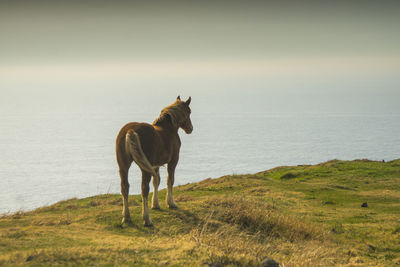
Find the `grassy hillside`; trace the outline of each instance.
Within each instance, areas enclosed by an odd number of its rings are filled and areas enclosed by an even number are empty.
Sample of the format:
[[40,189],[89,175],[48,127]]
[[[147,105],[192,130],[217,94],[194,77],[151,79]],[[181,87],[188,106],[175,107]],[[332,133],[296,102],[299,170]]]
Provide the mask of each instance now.
[[[122,204],[120,195],[103,195],[82,199],[72,199],[30,212],[22,212],[11,215],[3,215],[0,219],[0,265],[74,265],[185,266],[221,266],[260,265],[267,258],[272,258],[285,266],[394,266],[400,264],[400,160],[384,163],[364,160],[350,161],[333,161],[311,166],[281,167],[255,174],[226,176],[216,179],[207,179],[198,183],[175,187],[175,196],[180,209],[168,210],[162,201],[160,210],[151,210],[150,215],[154,224],[152,228],[142,227],[140,196],[130,196],[131,214],[134,226],[121,225]],[[166,190],[161,190],[160,197],[164,199]],[[369,207],[360,207],[366,202]]]

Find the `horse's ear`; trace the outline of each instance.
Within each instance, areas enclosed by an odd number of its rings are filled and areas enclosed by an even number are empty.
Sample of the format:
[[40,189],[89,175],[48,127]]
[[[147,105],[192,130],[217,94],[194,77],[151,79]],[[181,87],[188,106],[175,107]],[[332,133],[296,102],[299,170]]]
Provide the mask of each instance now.
[[181,100],[180,95],[178,95],[177,100]]
[[191,98],[190,96],[186,102],[187,105],[189,106],[191,102]]

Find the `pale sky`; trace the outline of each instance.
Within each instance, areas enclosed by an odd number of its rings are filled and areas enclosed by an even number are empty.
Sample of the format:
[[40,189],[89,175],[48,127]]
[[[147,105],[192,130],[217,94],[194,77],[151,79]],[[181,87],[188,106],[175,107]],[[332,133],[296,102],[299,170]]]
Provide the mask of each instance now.
[[2,1],[0,5],[1,49],[2,63],[22,63],[107,62],[170,62],[238,60],[282,58],[291,59],[309,57],[313,58],[339,56],[391,57],[400,55],[400,37],[398,30],[400,19],[400,3],[396,1],[336,1],[332,2],[318,1],[281,1],[280,5],[270,3],[266,1],[166,1],[138,4],[133,1],[81,1],[47,1],[8,1]]
[[11,91],[24,87],[34,90],[46,87],[43,83],[65,81],[80,83],[80,91],[88,83],[87,90],[94,88],[93,84],[116,81],[127,86],[131,83],[160,88],[163,83],[167,87],[183,86],[197,88],[228,89],[232,87],[249,87],[265,90],[325,88],[324,90],[356,90],[383,91],[398,96],[400,71],[400,1],[278,1],[279,4],[266,1],[162,1],[138,3],[134,1],[0,1],[0,85],[3,91]]

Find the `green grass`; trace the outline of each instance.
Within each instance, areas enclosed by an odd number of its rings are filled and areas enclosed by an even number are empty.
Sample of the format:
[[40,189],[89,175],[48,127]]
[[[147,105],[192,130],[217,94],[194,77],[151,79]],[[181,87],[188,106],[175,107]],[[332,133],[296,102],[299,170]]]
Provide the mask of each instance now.
[[[287,266],[395,266],[400,264],[400,159],[386,163],[365,160],[347,161],[332,160],[323,164],[281,167],[255,174],[226,176],[216,179],[207,179],[200,182],[176,187],[174,192],[179,209],[169,210],[161,200],[161,210],[151,210],[150,215],[155,227],[149,228],[142,226],[140,196],[130,196],[130,208],[133,226],[121,225],[122,202],[120,195],[101,195],[83,199],[73,199],[61,202],[29,212],[22,212],[0,216],[0,266],[30,265],[35,266],[85,266],[90,265],[109,266],[113,265],[130,266],[258,266],[267,257]],[[165,198],[165,190],[161,190],[160,200]],[[369,207],[360,207],[366,201]]]

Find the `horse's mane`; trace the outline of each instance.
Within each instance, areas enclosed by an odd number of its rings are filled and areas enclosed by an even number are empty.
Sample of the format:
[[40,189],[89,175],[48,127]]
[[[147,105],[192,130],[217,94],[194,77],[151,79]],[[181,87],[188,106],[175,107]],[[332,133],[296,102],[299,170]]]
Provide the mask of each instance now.
[[153,122],[153,125],[157,125],[166,120],[170,121],[174,127],[179,128],[179,124],[185,119],[185,114],[186,112],[184,103],[180,101],[178,101],[162,109],[161,113],[157,119]]

